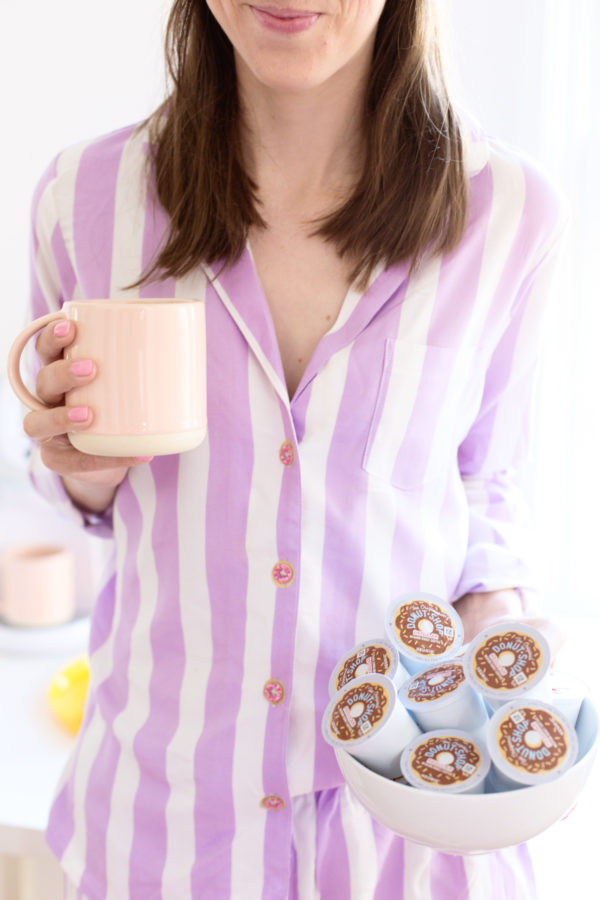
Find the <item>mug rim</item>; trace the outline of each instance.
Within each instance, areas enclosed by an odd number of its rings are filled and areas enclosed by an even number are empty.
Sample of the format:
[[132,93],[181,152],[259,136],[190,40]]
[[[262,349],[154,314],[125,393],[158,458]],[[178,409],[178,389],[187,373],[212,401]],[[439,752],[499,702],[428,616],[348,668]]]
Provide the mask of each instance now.
[[62,555],[72,555],[71,548],[63,544],[54,544],[47,542],[23,542],[15,545],[9,545],[1,549],[0,554],[0,562],[3,566],[6,562],[19,561],[29,561],[33,560],[55,558]]
[[106,298],[82,298],[65,301],[62,305],[62,309],[75,305],[103,304],[106,305],[127,307],[145,305],[143,304],[154,305],[187,305],[195,303],[203,304],[204,300],[197,298],[167,298],[163,297],[149,298],[131,298],[131,299],[115,297],[115,298],[108,297]]

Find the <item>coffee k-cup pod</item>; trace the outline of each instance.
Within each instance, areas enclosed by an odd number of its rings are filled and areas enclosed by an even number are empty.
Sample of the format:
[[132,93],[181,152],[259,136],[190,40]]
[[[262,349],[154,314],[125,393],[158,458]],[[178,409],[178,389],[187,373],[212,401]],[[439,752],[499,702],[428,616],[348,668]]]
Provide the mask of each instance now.
[[336,693],[328,705],[322,720],[322,733],[325,740],[336,749],[343,749],[375,772],[390,778],[399,776],[400,755],[403,749],[421,730],[398,699],[396,688],[392,680],[385,676],[376,674],[360,676]]
[[401,771],[407,782],[414,787],[441,793],[483,793],[485,780],[490,768],[490,757],[484,743],[469,733],[455,729],[438,729],[426,733],[413,740],[404,750],[401,756]]
[[410,593],[402,596],[392,602],[388,608],[385,623],[387,635],[399,652],[402,663],[410,674],[420,671],[425,667],[455,656],[462,644],[464,633],[461,620],[452,605],[431,594],[423,593]]
[[407,679],[408,673],[400,661],[397,649],[386,639],[379,638],[362,642],[350,650],[339,662],[332,673],[329,683],[329,693],[331,697],[353,680],[361,675],[376,674],[386,675],[398,687]]
[[495,712],[490,721],[487,742],[492,764],[490,783],[498,791],[529,785],[539,784],[554,780],[564,773],[577,760],[578,742],[574,728],[556,708],[549,704],[533,699],[527,698],[520,701],[510,701]]
[[552,669],[550,676],[550,681],[552,701],[552,705],[575,727],[583,699],[587,695],[588,691],[586,684],[580,679],[573,675]]
[[453,728],[484,737],[489,720],[487,709],[483,697],[466,682],[463,664],[456,660],[449,660],[430,667],[409,677],[399,688],[399,697],[404,706],[410,711],[420,727],[425,732],[443,728]]
[[552,700],[550,678],[551,652],[548,642],[540,631],[519,621],[499,623],[480,632],[471,642],[464,659],[465,673],[468,683],[483,695],[492,710],[496,710],[506,702],[524,697],[531,697],[547,702]]

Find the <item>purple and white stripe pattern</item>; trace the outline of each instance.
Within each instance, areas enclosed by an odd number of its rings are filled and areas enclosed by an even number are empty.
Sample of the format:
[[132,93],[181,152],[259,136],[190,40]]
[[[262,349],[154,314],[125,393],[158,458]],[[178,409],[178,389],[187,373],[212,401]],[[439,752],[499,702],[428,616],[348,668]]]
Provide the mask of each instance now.
[[[330,671],[349,646],[383,632],[383,615],[393,596],[420,589],[454,600],[465,592],[531,585],[517,476],[528,451],[532,394],[552,261],[564,214],[556,194],[532,165],[480,138],[470,146],[471,192],[470,224],[458,252],[429,262],[410,277],[404,264],[377,271],[364,294],[350,289],[337,322],[319,343],[293,399],[288,398],[274,327],[248,246],[238,265],[218,275],[201,267],[183,279],[144,286],[142,296],[201,297],[207,303],[209,436],[199,449],[133,469],[105,517],[83,516],[71,506],[58,481],[32,452],[32,475],[39,489],[83,525],[116,538],[116,574],[104,587],[93,612],[90,653],[92,680],[85,720],[52,808],[47,838],[72,884],[90,900],[196,900],[292,900],[515,898],[532,896],[526,850],[459,859],[405,842],[373,821],[344,786],[332,751],[319,736]],[[167,222],[144,184],[145,135],[130,128],[62,152],[41,181],[34,202],[32,314],[40,315],[70,299],[139,296],[126,289],[154,254]]]

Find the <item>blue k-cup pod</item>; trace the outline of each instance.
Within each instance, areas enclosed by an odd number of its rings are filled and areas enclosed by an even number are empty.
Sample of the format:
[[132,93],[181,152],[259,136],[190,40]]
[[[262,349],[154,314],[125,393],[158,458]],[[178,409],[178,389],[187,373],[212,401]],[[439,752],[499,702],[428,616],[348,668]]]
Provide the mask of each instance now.
[[507,702],[525,697],[531,697],[547,702],[552,702],[552,692],[550,676],[551,654],[549,645],[542,632],[527,624],[517,620],[502,622],[484,629],[470,643],[464,656],[465,676],[472,687],[483,695],[491,709],[495,710]]
[[398,688],[406,680],[408,673],[401,663],[397,649],[385,638],[376,638],[361,642],[351,649],[338,663],[333,671],[329,681],[329,693],[331,697],[350,682],[361,675],[380,674],[388,676]]
[[458,729],[446,728],[426,732],[409,743],[401,755],[401,772],[408,783],[414,787],[441,793],[484,793],[485,781],[490,769],[490,757],[484,741],[467,732]]
[[451,604],[431,594],[421,592],[406,594],[393,601],[388,608],[385,622],[386,634],[398,651],[402,663],[409,673],[417,672],[428,666],[454,657],[459,651],[462,645],[464,634],[463,626],[460,617]]
[[404,706],[409,710],[421,728],[425,732],[441,728],[454,728],[484,737],[489,720],[488,711],[482,696],[467,683],[462,663],[455,659],[438,663],[410,676],[399,688],[399,697]]
[[488,731],[487,744],[492,762],[491,783],[496,790],[502,790],[545,783],[557,779],[576,762],[578,751],[578,739],[574,728],[558,710],[550,704],[531,698],[510,701],[498,709],[491,718]]
[[551,703],[575,728],[583,701],[589,691],[585,682],[573,674],[552,669],[550,677],[551,695]]
[[325,740],[335,748],[344,750],[374,771],[389,778],[399,776],[400,755],[403,749],[420,731],[417,724],[400,702],[394,682],[385,675],[368,674],[356,678],[335,694],[327,706],[322,721],[322,733]]

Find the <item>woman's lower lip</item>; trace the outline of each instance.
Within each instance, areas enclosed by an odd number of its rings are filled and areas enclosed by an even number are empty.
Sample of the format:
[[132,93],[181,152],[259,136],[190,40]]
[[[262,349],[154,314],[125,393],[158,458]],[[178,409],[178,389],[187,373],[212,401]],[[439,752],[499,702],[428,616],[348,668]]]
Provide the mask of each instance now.
[[251,6],[252,11],[259,23],[270,30],[285,34],[293,34],[302,32],[308,29],[316,22],[320,15],[319,13],[300,14],[296,16],[291,16],[269,11],[265,9]]

